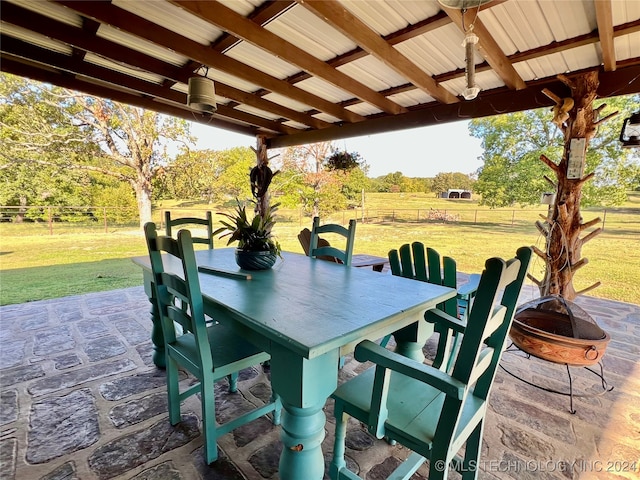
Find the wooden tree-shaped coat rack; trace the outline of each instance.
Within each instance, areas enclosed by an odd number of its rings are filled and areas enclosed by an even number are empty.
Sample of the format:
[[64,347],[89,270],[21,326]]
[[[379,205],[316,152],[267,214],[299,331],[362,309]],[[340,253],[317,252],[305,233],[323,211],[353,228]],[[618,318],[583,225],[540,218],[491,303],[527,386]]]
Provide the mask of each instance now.
[[546,239],[546,252],[534,247],[535,253],[545,261],[545,272],[543,280],[529,276],[539,287],[541,296],[558,295],[570,300],[599,286],[598,282],[580,291],[576,291],[573,284],[574,274],[588,263],[588,259],[581,257],[582,246],[600,233],[602,229],[598,228],[581,237],[585,230],[598,224],[601,220],[597,218],[583,223],[580,211],[581,192],[584,184],[594,176],[594,172],[584,175],[584,167],[587,147],[599,124],[615,116],[617,111],[600,119],[600,114],[606,104],[594,109],[593,104],[599,84],[598,71],[593,71],[571,78],[561,75],[557,77],[571,90],[571,97],[562,98],[547,89],[542,91],[557,104],[553,107],[554,117],[553,122],[560,128],[564,135],[564,150],[560,162],[556,163],[543,155],[539,158],[555,173],[556,181],[544,176],[556,189],[555,203],[549,208],[548,216],[537,222],[536,226]]

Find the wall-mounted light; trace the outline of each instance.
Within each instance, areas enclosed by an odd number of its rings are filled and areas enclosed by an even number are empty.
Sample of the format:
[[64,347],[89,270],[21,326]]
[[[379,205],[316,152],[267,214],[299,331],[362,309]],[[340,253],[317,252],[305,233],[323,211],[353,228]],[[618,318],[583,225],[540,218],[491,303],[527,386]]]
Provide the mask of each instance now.
[[623,147],[627,148],[640,147],[640,112],[636,112],[624,120],[620,135],[620,141]]
[[214,81],[206,76],[206,71],[204,76],[194,76],[189,78],[188,85],[187,105],[192,108],[200,112],[209,113],[214,113],[217,109],[215,97],[215,90]]

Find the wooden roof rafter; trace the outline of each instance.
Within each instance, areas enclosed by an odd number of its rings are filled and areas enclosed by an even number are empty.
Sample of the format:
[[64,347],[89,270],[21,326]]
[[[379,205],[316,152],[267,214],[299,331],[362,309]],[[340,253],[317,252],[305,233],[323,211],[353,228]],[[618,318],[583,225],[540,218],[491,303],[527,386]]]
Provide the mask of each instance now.
[[605,71],[614,71],[616,68],[616,63],[614,43],[613,32],[613,25],[611,4],[611,0],[594,0],[598,29],[598,33],[602,54],[602,60],[604,65]]
[[526,84],[508,59],[484,24],[478,16],[479,11],[478,7],[462,10],[443,7],[443,9],[457,27],[464,33],[472,29],[474,33],[478,36],[477,50],[510,89],[521,90],[526,88]]
[[390,114],[396,114],[406,112],[405,108],[391,101],[379,93],[365,86],[350,76],[346,75],[298,47],[267,30],[258,26],[254,23],[215,0],[204,2],[196,1],[172,0],[172,2],[184,9],[226,31],[233,31],[235,35],[283,60],[304,70],[342,89]]
[[[246,2],[155,0],[151,2],[49,0],[45,3],[2,0],[0,31],[1,70],[79,90],[232,130],[265,137],[269,148],[414,127],[547,105],[537,90],[556,87],[556,74],[601,70],[612,94],[640,92],[640,80],[635,76],[640,63],[640,11],[631,0],[555,0],[552,7],[544,0],[530,0],[520,3],[497,0],[481,5],[479,19],[473,9],[462,11],[446,11],[435,1],[397,3],[393,0],[370,0],[355,4],[350,0],[332,0],[328,3],[309,0],[253,0]],[[465,72],[461,65],[458,29],[463,32],[475,18],[474,32],[480,37],[479,52],[486,60],[475,65],[482,91],[476,100],[462,102],[455,92],[462,89]],[[214,114],[200,114],[186,105],[186,82],[203,66],[208,67],[208,76],[215,80],[218,108]],[[340,53],[325,62],[327,48]],[[271,54],[285,61],[270,63]],[[201,7],[206,15],[192,13]],[[298,50],[304,36],[304,53]],[[339,68],[357,61],[353,68]],[[248,42],[259,48],[243,48]],[[386,68],[370,67],[382,63]]]
[[150,40],[159,45],[191,57],[200,63],[231,74],[249,82],[266,85],[270,90],[292,98],[301,103],[308,104],[320,110],[347,121],[361,121],[365,119],[354,113],[269,75],[205,46],[135,15],[112,4],[104,2],[60,0],[56,2],[81,13],[134,35]]

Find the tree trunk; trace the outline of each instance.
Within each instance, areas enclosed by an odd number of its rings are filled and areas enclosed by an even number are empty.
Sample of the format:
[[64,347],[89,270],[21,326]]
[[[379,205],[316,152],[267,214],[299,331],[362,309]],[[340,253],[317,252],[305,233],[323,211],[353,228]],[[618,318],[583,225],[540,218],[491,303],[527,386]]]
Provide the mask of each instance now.
[[576,293],[573,283],[573,277],[577,270],[588,263],[588,259],[580,257],[582,245],[599,233],[600,228],[581,239],[580,234],[583,230],[596,224],[600,218],[583,224],[580,209],[581,194],[584,183],[592,178],[593,174],[584,176],[584,160],[587,147],[596,130],[598,111],[593,109],[593,103],[599,83],[597,72],[590,72],[571,79],[562,76],[558,76],[571,90],[571,98],[560,98],[545,90],[545,94],[556,101],[554,122],[564,132],[564,152],[559,165],[553,162],[543,155],[540,159],[555,172],[556,180],[556,192],[555,203],[549,210],[549,215],[545,220],[545,224],[537,223],[538,229],[546,235],[546,252],[536,251],[545,261],[546,267],[545,276],[542,281],[537,281],[542,296],[549,295],[559,295],[568,300],[573,300],[577,295],[597,286],[598,284]]
[[14,222],[17,223],[23,223],[25,219],[25,217],[27,210],[27,197],[23,195],[22,194],[19,198],[20,202],[20,205],[16,216]]
[[133,185],[135,192],[138,207],[140,223],[140,227],[143,228],[146,223],[152,221],[152,213],[151,190],[151,185],[150,181],[143,181]]

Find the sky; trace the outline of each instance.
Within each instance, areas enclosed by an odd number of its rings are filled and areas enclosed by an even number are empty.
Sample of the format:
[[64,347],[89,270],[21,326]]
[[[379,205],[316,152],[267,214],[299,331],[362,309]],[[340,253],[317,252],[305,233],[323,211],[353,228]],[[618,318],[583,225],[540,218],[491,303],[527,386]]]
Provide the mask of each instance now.
[[[481,140],[470,136],[468,128],[468,120],[445,124],[373,135],[336,140],[335,143],[339,149],[359,153],[369,166],[369,177],[376,177],[399,171],[406,177],[432,177],[443,172],[460,172],[466,174],[474,173],[483,163],[478,159],[482,154]],[[255,137],[235,133],[195,122],[191,122],[191,133],[198,139],[196,148],[205,149],[221,150],[241,146],[256,146]]]

